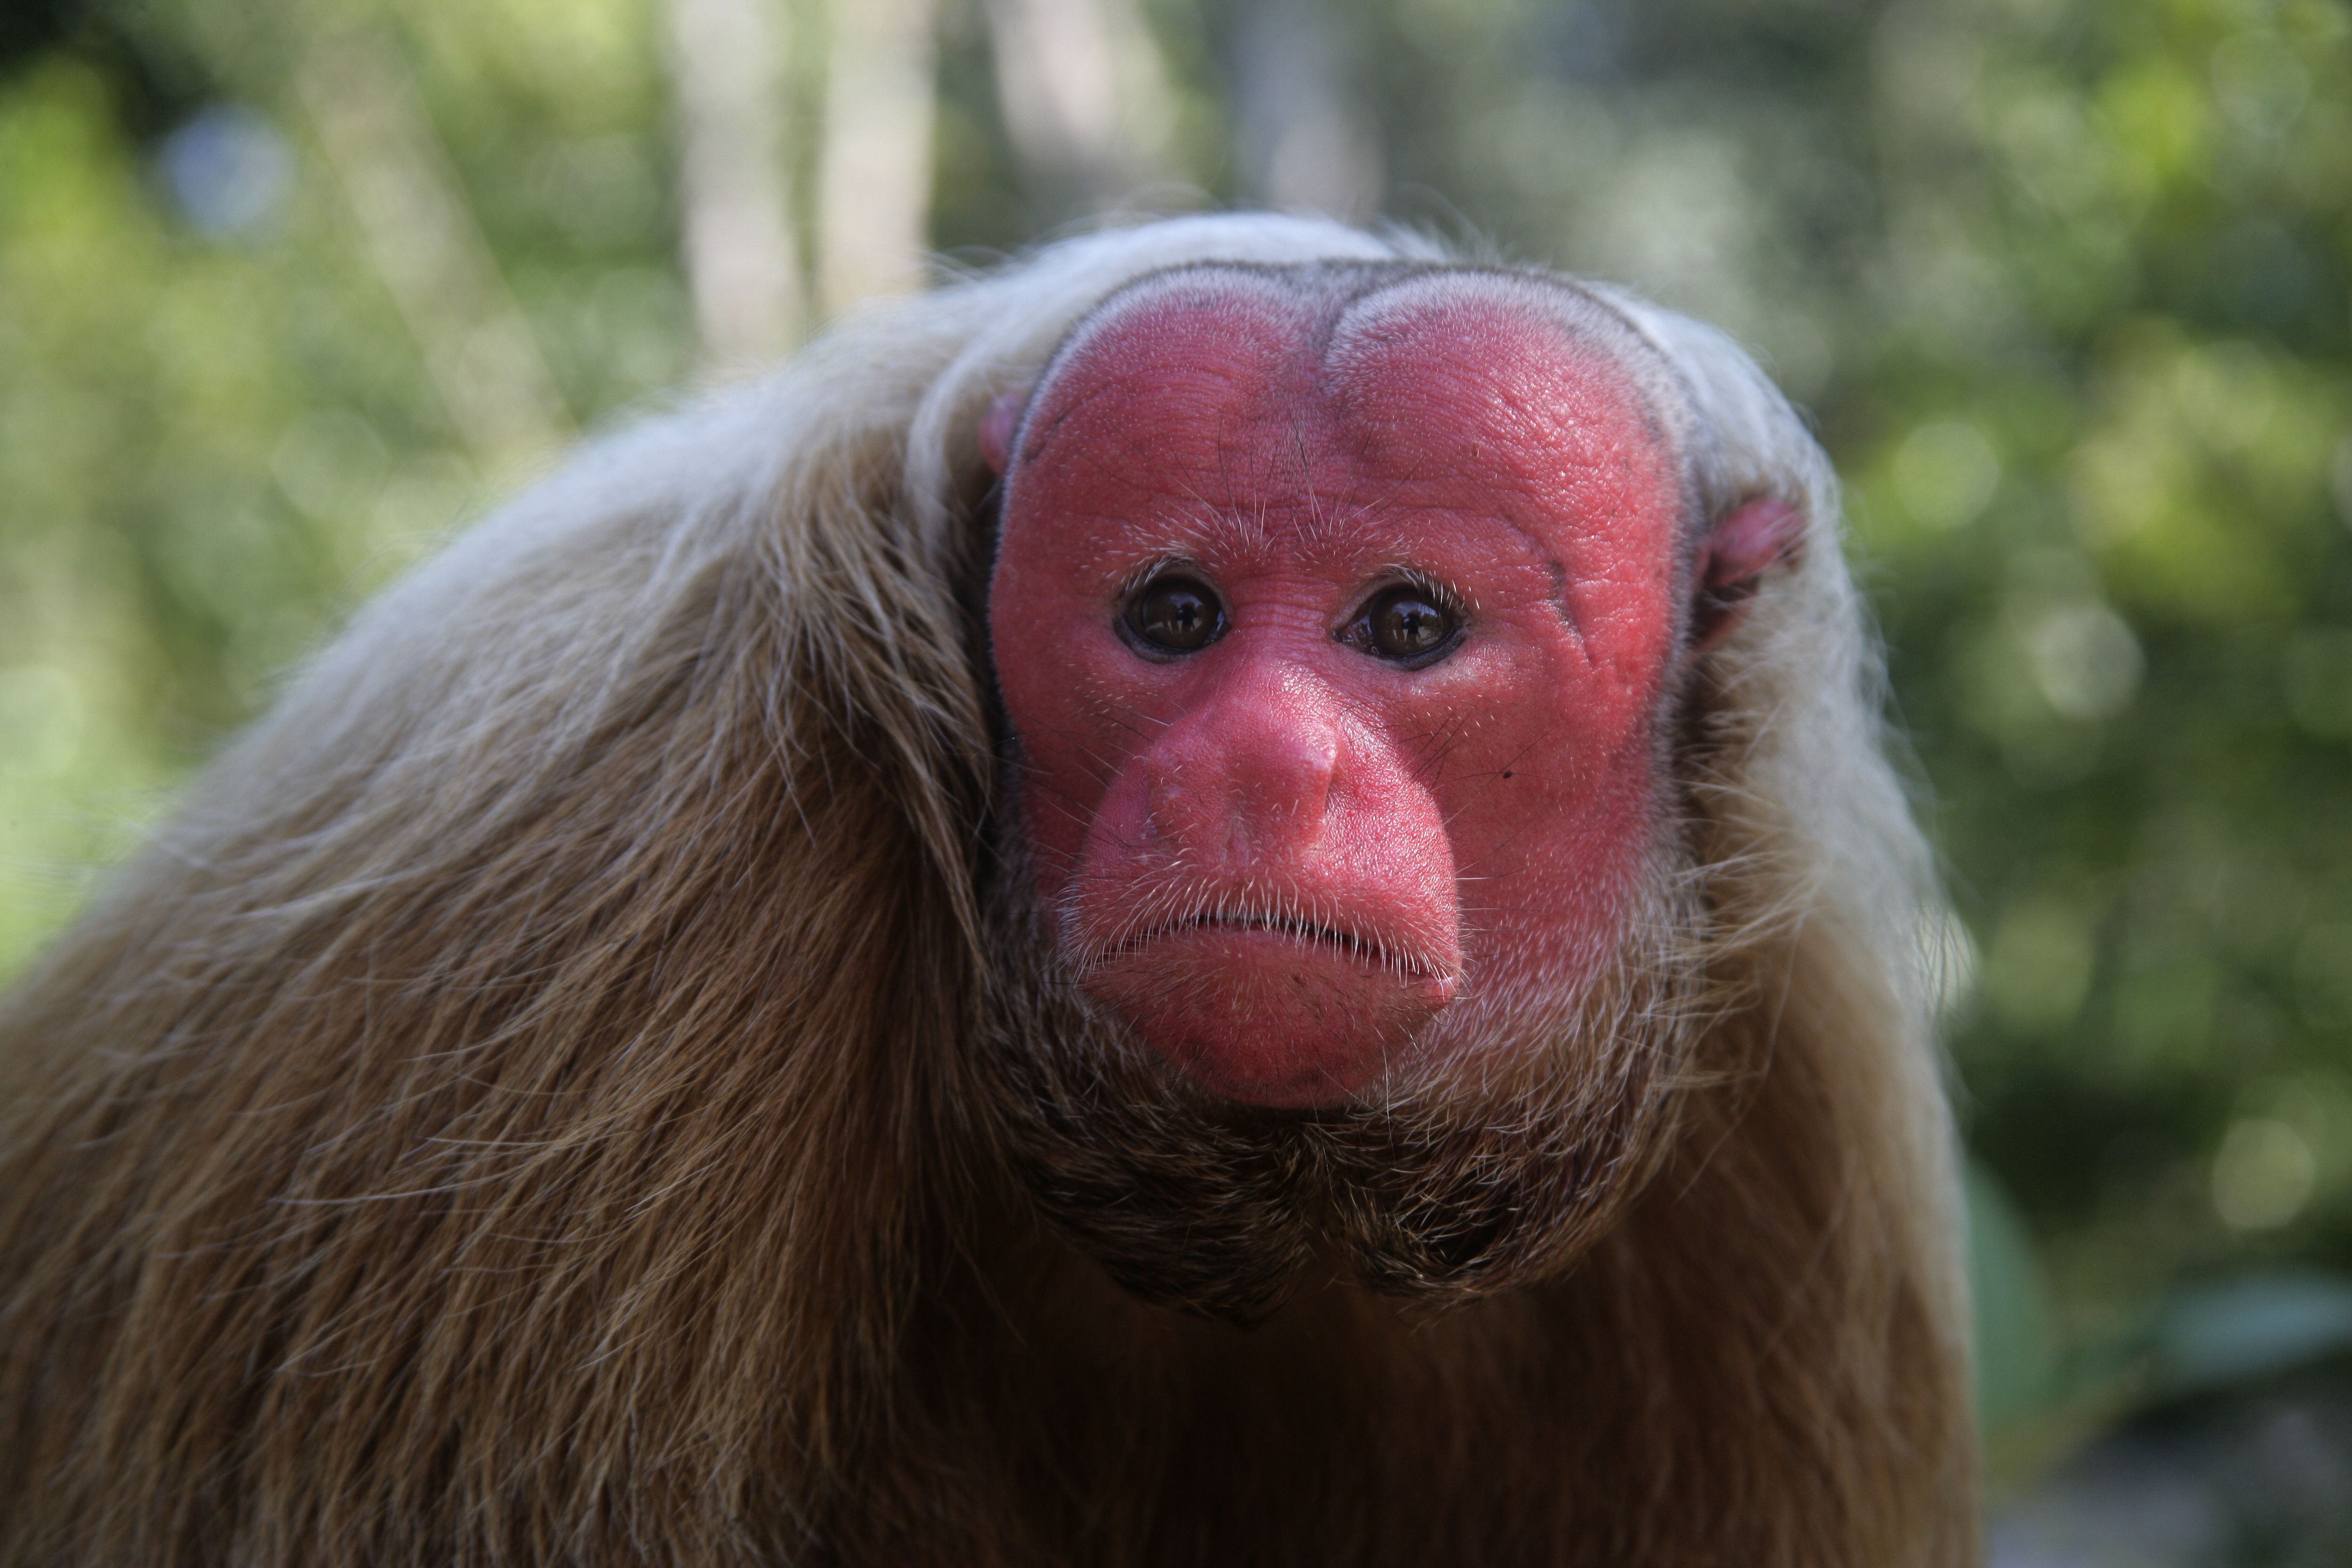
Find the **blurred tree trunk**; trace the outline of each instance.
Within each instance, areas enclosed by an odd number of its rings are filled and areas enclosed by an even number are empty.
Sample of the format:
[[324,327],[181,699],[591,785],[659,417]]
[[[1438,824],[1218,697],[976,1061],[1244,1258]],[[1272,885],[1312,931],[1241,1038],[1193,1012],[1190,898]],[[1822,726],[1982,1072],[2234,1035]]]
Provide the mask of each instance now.
[[1165,63],[1135,0],[985,0],[1002,119],[1022,161],[1033,206],[1048,222],[1114,207],[1132,199],[1139,186],[1167,177],[1174,115]]
[[834,0],[820,165],[819,290],[824,310],[833,314],[868,296],[908,290],[924,282],[931,192],[936,51],[934,0]]
[[1244,200],[1281,210],[1311,210],[1361,223],[1377,216],[1384,194],[1384,163],[1376,128],[1347,87],[1357,73],[1348,47],[1352,41],[1327,0],[1269,0],[1239,8],[1227,47],[1233,88],[1237,159]]
[[715,367],[762,362],[787,353],[800,338],[805,316],[805,290],[792,231],[784,148],[783,20],[778,0],[667,0],[667,12],[679,143],[682,245],[703,360]]

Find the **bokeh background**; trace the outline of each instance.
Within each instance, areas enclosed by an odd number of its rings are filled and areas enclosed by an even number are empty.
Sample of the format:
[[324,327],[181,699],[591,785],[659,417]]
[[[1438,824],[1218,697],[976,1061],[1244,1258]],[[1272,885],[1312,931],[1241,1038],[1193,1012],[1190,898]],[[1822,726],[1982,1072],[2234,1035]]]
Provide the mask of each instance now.
[[21,963],[278,678],[362,599],[575,438],[785,353],[841,310],[1110,213],[1264,204],[1412,225],[1472,249],[1614,279],[1722,323],[1756,349],[1811,415],[1846,479],[1856,557],[1889,643],[1895,700],[1958,910],[1929,941],[1951,973],[1948,1019],[1969,1141],[1997,1560],[2006,1565],[2352,1562],[2352,4],[2319,0],[8,0],[0,8],[0,977]]

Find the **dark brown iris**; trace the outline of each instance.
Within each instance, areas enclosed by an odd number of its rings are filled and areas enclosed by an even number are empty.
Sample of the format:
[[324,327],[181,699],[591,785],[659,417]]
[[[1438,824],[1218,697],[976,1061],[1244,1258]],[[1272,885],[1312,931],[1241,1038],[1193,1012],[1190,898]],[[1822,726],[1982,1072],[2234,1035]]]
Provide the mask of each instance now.
[[1213,590],[1193,578],[1167,574],[1149,581],[1131,601],[1127,613],[1128,626],[1138,641],[1157,651],[1185,654],[1203,647],[1222,635],[1225,626],[1223,608]]
[[1372,601],[1356,628],[1357,640],[1370,651],[1384,658],[1410,663],[1429,661],[1443,652],[1454,640],[1458,624],[1454,615],[1424,591],[1409,585],[1390,589]]

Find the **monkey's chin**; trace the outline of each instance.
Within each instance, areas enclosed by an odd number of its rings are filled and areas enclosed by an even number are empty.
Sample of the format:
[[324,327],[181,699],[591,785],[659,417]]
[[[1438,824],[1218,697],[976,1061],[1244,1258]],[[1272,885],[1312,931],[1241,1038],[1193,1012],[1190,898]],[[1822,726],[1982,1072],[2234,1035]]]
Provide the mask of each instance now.
[[1122,1018],[1144,1042],[1214,1094],[1257,1107],[1302,1109],[1339,1105],[1361,1093],[1410,1054],[1425,1026],[1457,994],[1459,981],[1343,941],[1260,926],[1204,923],[1160,931],[1097,965],[1085,979],[1086,991]]

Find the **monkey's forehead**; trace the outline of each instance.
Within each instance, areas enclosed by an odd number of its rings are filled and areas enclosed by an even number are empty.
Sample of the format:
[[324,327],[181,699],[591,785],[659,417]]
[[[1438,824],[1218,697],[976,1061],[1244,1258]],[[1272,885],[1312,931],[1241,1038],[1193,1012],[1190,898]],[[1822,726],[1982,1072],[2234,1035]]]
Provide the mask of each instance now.
[[1468,268],[1261,268],[1208,265],[1158,274],[1113,295],[1068,337],[1031,401],[1013,456],[1008,493],[1064,489],[1075,479],[1140,507],[1155,497],[1184,506],[1277,510],[1288,500],[1529,513],[1538,523],[1601,514],[1680,512],[1685,476],[1666,409],[1671,384],[1624,324],[1590,296],[1553,279]]

